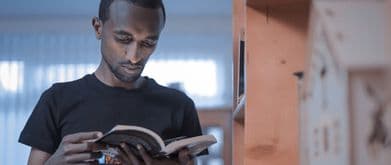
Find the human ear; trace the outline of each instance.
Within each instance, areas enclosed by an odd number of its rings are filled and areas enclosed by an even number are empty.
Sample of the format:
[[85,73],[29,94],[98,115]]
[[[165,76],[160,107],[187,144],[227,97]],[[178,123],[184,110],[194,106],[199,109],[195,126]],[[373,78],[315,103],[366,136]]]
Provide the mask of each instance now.
[[96,37],[98,40],[102,39],[102,33],[103,23],[98,17],[94,17],[92,20],[92,25],[94,29]]

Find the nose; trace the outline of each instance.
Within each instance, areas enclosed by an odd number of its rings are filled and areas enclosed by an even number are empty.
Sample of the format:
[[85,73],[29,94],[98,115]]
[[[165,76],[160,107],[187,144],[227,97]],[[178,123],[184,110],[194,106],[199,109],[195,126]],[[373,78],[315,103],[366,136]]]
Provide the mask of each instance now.
[[132,63],[132,64],[136,64],[140,62],[142,57],[141,56],[140,50],[138,44],[134,43],[133,43],[129,45],[128,45],[125,50],[125,55],[126,59]]

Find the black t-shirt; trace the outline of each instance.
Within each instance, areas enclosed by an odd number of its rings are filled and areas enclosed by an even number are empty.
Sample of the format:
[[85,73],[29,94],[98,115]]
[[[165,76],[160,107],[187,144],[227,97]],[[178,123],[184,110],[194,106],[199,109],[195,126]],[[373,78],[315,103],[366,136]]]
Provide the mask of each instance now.
[[19,138],[19,142],[52,154],[56,151],[62,138],[67,135],[79,132],[94,131],[108,132],[111,128],[118,124],[135,125],[147,128],[152,130],[165,139],[181,136],[185,136],[189,137],[201,135],[201,130],[197,113],[193,101],[183,93],[176,90],[164,87],[157,84],[153,79],[147,78],[142,87],[137,89],[127,90],[123,88],[107,86],[97,79],[95,75],[92,74],[75,81],[63,83],[57,83],[44,92],[28,120]]

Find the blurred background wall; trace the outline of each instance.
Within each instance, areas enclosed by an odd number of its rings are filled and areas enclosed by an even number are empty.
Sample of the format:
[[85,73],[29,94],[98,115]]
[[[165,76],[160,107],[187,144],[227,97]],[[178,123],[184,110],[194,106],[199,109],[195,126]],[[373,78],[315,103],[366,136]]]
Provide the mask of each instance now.
[[[26,164],[30,148],[17,142],[21,130],[42,92],[56,82],[61,82],[78,79],[84,75],[91,73],[97,68],[100,58],[99,44],[94,35],[91,25],[91,18],[97,15],[98,11],[99,0],[39,0],[35,1],[25,0],[0,0],[0,128],[0,164]],[[220,142],[210,149],[210,156],[200,159],[199,164],[229,164],[230,156],[230,117],[229,109],[232,104],[232,16],[232,1],[220,0],[165,0],[167,15],[167,24],[161,36],[158,47],[144,71],[144,75],[155,78],[161,84],[182,90],[194,100],[198,109],[204,132],[215,135]]]

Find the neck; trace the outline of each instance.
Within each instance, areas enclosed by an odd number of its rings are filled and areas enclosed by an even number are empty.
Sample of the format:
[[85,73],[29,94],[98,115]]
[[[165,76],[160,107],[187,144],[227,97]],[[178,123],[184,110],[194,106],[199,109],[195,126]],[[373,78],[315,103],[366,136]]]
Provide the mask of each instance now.
[[94,73],[98,80],[107,85],[113,87],[121,87],[127,89],[135,89],[140,88],[144,80],[144,78],[140,76],[136,81],[130,82],[125,82],[118,79],[111,71],[107,63],[102,59],[100,64],[97,69]]

